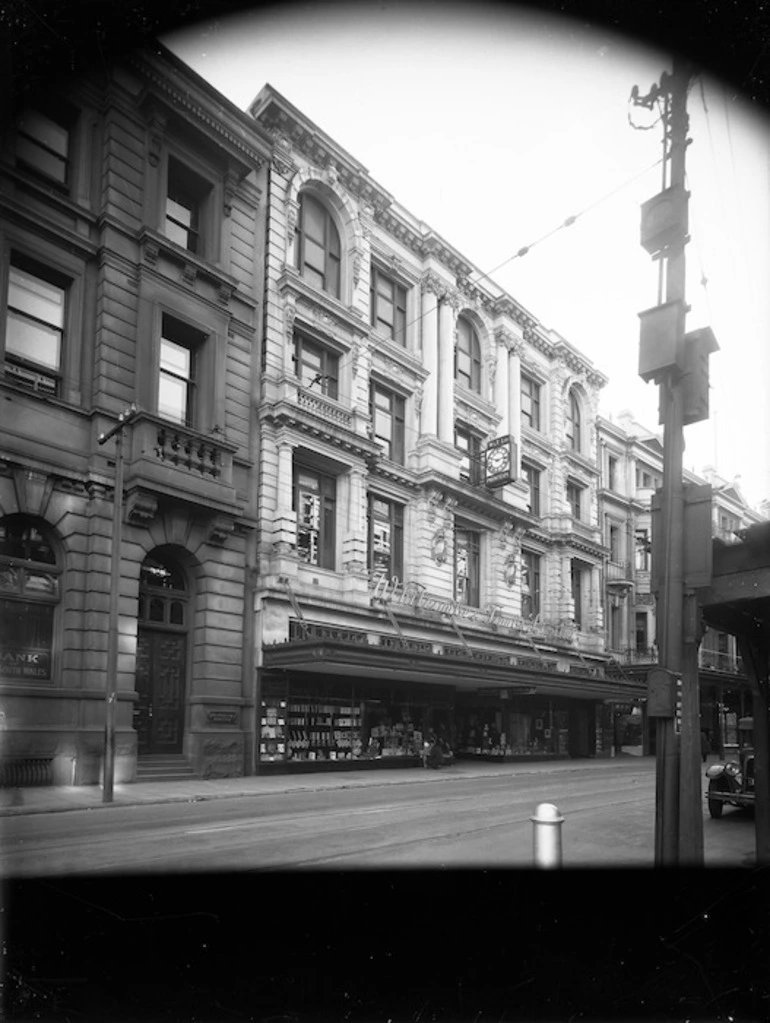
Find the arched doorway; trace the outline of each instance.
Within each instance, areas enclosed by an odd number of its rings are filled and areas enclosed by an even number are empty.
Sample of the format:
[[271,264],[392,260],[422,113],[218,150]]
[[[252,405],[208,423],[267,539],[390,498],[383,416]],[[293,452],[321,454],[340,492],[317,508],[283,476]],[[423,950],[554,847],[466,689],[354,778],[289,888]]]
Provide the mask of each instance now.
[[171,556],[163,550],[156,550],[143,561],[140,577],[136,672],[135,686],[138,696],[133,718],[139,754],[181,753],[183,744],[188,627],[190,594],[184,574]]

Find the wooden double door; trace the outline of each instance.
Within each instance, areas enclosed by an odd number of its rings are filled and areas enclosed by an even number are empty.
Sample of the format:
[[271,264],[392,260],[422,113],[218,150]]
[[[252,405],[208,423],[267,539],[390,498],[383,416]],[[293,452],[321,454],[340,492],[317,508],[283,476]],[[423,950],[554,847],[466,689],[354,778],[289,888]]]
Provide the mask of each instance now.
[[134,727],[137,733],[139,754],[181,753],[183,740],[187,634],[139,626],[138,632],[135,686],[139,697],[134,708]]

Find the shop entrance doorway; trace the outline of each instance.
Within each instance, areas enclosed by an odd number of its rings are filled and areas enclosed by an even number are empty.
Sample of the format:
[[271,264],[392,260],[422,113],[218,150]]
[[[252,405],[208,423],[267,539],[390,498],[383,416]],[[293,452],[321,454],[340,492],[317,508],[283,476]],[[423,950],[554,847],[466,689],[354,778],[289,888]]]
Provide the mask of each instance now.
[[187,627],[189,593],[185,579],[177,565],[161,552],[155,552],[143,562],[140,580],[139,617],[135,686],[138,696],[134,709],[133,724],[136,731],[139,754],[170,754],[182,752],[183,742],[188,634]]
[[571,710],[570,714],[569,737],[569,753],[571,757],[589,757],[594,751],[591,742],[591,723],[589,709],[585,707],[576,707]]

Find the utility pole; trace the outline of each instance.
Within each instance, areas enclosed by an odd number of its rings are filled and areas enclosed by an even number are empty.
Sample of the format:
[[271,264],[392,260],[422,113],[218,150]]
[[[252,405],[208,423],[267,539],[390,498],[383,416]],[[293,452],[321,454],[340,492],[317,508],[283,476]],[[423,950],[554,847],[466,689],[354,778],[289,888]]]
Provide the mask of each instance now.
[[[688,194],[685,189],[685,154],[688,143],[687,88],[693,72],[688,63],[676,55],[671,74],[665,73],[646,97],[640,97],[635,87],[631,101],[649,109],[661,104],[664,129],[663,191],[642,206],[642,244],[659,264],[658,305],[641,314],[640,375],[659,384],[661,420],[664,428],[664,485],[657,496],[659,536],[653,538],[653,573],[657,591],[657,624],[661,669],[653,673],[657,687],[669,685],[672,691],[668,700],[649,701],[650,715],[656,717],[656,783],[655,861],[658,866],[703,865],[703,813],[700,777],[700,704],[698,670],[699,611],[695,586],[705,584],[687,561],[685,534],[688,519],[683,478],[684,424],[707,417],[707,357],[717,347],[710,330],[685,335],[685,247],[688,241]],[[674,687],[680,682],[678,715]],[[705,359],[706,378],[697,373]],[[701,386],[706,393],[705,413]],[[710,532],[705,543],[710,548]]]
[[111,550],[111,580],[107,667],[105,691],[105,722],[103,772],[103,803],[113,802],[115,755],[115,739],[119,634],[120,569],[121,559],[123,500],[123,431],[139,414],[136,405],[132,405],[119,414],[118,423],[107,432],[100,435],[98,442],[101,446],[114,436],[116,441],[112,539]]

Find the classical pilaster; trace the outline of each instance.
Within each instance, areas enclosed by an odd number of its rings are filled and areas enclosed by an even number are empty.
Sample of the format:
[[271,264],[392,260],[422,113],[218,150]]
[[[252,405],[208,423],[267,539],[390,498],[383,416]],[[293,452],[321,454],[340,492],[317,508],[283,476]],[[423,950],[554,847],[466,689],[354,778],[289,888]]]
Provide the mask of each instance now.
[[348,573],[361,573],[365,571],[367,559],[367,547],[365,505],[365,486],[366,474],[363,469],[352,467],[347,475],[348,489],[348,497],[345,535],[342,546],[342,556],[343,570]]
[[438,300],[444,289],[441,282],[431,273],[422,280],[422,351],[423,365],[429,374],[424,385],[420,430],[422,436],[432,435],[436,436],[438,432],[438,393],[439,345]]
[[508,352],[508,395],[509,403],[508,407],[509,433],[514,439],[517,453],[516,476],[520,477],[521,452],[521,343],[513,339]]
[[441,298],[439,306],[438,356],[438,438],[448,444],[454,444],[454,356],[457,304],[450,295],[446,294]]
[[292,508],[293,466],[293,446],[289,441],[281,440],[277,446],[278,459],[277,466],[276,495],[276,512],[273,524],[272,538],[274,549],[277,553],[288,553],[296,544],[296,513]]
[[510,434],[509,375],[509,347],[512,336],[505,328],[498,328],[494,335],[496,351],[497,370],[495,376],[495,393],[494,397],[496,408],[501,417],[498,429],[498,436],[506,436]]

